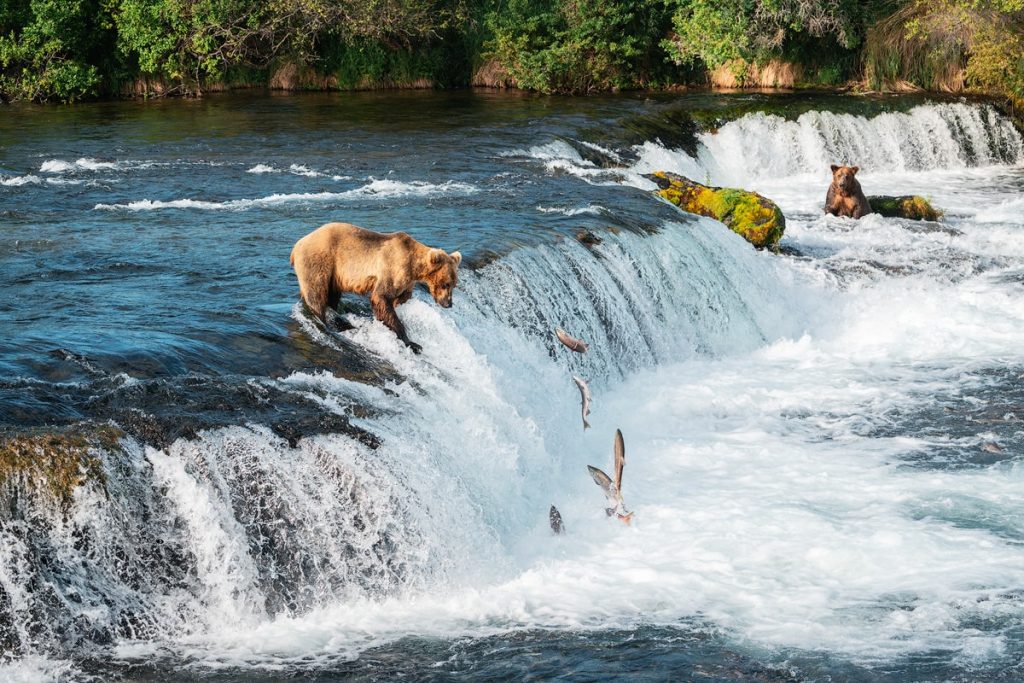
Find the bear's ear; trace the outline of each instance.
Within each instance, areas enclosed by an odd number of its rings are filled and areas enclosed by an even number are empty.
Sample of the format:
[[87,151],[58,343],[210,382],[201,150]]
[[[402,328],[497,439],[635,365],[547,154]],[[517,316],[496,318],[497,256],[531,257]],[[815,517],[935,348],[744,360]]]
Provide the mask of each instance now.
[[853,166],[852,169],[852,173],[855,174],[860,170],[859,166]]
[[447,258],[447,254],[442,249],[436,248],[432,248],[429,253],[429,259],[431,264],[438,267],[444,264]]
[[455,251],[450,254],[450,255],[454,262],[456,267],[460,265],[462,258],[461,252]]
[[836,165],[832,164],[830,168],[831,168],[831,172],[834,174],[840,167]]

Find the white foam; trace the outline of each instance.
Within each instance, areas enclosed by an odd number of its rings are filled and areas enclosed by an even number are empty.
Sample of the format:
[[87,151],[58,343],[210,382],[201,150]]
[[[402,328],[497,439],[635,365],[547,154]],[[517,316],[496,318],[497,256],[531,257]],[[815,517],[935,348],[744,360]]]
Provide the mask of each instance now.
[[22,176],[0,177],[0,185],[6,186],[17,187],[32,184],[38,184],[42,182],[42,180],[39,176],[29,174]]
[[28,655],[12,660],[0,660],[0,679],[8,683],[56,683],[62,681],[75,680],[77,672],[72,661],[67,660],[53,659],[38,655]]
[[43,162],[40,168],[40,172],[57,174],[78,171],[95,171],[117,169],[131,162],[112,162],[100,161],[90,158],[80,158],[73,162],[70,162],[58,159],[48,160]]
[[327,174],[314,171],[303,165],[291,164],[288,170],[293,174],[308,177],[321,177]]
[[384,179],[374,180],[356,189],[340,192],[295,193],[274,194],[259,198],[230,200],[220,202],[194,199],[154,200],[145,199],[122,204],[98,204],[93,207],[97,210],[116,210],[143,211],[167,209],[240,210],[258,207],[295,203],[348,201],[362,199],[388,199],[406,197],[456,196],[475,193],[478,189],[470,184],[452,181],[436,184],[419,181],[406,182]]
[[280,170],[272,166],[260,163],[252,167],[246,171],[247,173],[256,174],[278,173],[282,172]]
[[975,219],[982,222],[993,223],[1009,223],[1019,225],[1024,221],[1024,198],[1015,198],[982,208],[975,215]]
[[600,215],[605,209],[599,205],[589,204],[590,205],[579,207],[549,207],[538,205],[535,209],[542,213],[558,213],[566,216],[589,215]]

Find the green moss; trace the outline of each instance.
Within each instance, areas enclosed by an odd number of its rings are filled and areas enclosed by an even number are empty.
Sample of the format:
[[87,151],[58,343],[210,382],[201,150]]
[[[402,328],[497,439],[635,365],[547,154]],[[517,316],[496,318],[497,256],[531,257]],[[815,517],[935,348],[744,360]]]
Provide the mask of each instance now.
[[894,217],[914,220],[937,221],[944,215],[942,211],[934,208],[928,200],[923,197],[914,195],[906,196],[872,196],[867,198],[873,212],[886,217]]
[[784,233],[785,225],[784,215],[775,203],[756,193],[740,189],[709,187],[671,173],[657,172],[650,177],[659,185],[657,194],[682,210],[718,220],[758,248],[775,248]]
[[124,434],[119,429],[108,426],[92,427],[87,430],[80,427],[66,430],[12,435],[0,439],[0,488],[8,493],[15,489],[29,491],[59,504],[62,509],[67,509],[73,500],[75,489],[90,482],[105,486],[106,480],[101,461],[96,454],[97,449],[113,449]]

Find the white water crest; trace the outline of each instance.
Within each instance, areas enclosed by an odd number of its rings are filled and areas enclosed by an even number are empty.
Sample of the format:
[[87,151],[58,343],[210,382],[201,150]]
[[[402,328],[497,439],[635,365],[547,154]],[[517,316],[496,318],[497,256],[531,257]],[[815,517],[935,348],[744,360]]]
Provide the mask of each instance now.
[[0,186],[17,187],[32,184],[38,184],[42,182],[42,178],[32,174],[28,174],[21,176],[6,176],[0,177]]
[[259,163],[252,167],[245,172],[252,174],[280,173],[281,170],[267,164]]
[[96,204],[94,210],[148,211],[166,209],[244,210],[256,207],[301,203],[345,201],[370,198],[377,199],[391,199],[405,197],[425,197],[475,194],[477,188],[471,184],[452,181],[436,184],[420,181],[405,182],[386,179],[372,179],[366,185],[342,192],[286,193],[274,194],[258,198],[214,201],[186,198],[170,200],[156,200],[144,199],[121,204]]
[[40,172],[45,173],[58,174],[79,171],[94,171],[109,170],[121,168],[131,165],[131,162],[100,161],[92,158],[80,158],[75,161],[71,162],[59,159],[55,159],[44,161],[40,167]]
[[600,206],[595,204],[590,204],[585,206],[573,207],[544,206],[538,205],[535,209],[542,213],[555,213],[564,215],[569,217],[581,215],[600,215],[602,211],[607,210]]

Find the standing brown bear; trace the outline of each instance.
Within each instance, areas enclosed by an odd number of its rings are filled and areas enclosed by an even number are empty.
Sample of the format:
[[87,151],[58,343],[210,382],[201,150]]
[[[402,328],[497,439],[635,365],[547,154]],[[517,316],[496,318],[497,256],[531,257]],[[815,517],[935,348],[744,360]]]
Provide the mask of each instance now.
[[833,215],[851,217],[857,219],[872,212],[870,205],[855,176],[859,170],[859,166],[842,166],[832,165],[833,180],[827,194],[825,212]]
[[427,247],[403,232],[382,234],[345,223],[327,223],[296,242],[291,254],[291,262],[297,275],[302,299],[314,315],[326,323],[326,307],[336,308],[343,293],[368,295],[376,318],[393,330],[399,338],[416,353],[421,353],[422,347],[409,339],[403,324],[397,316],[395,307],[409,300],[417,283],[425,283],[436,303],[445,308],[451,307],[453,290],[457,283],[457,269],[461,261],[460,252],[447,253],[440,249]]

